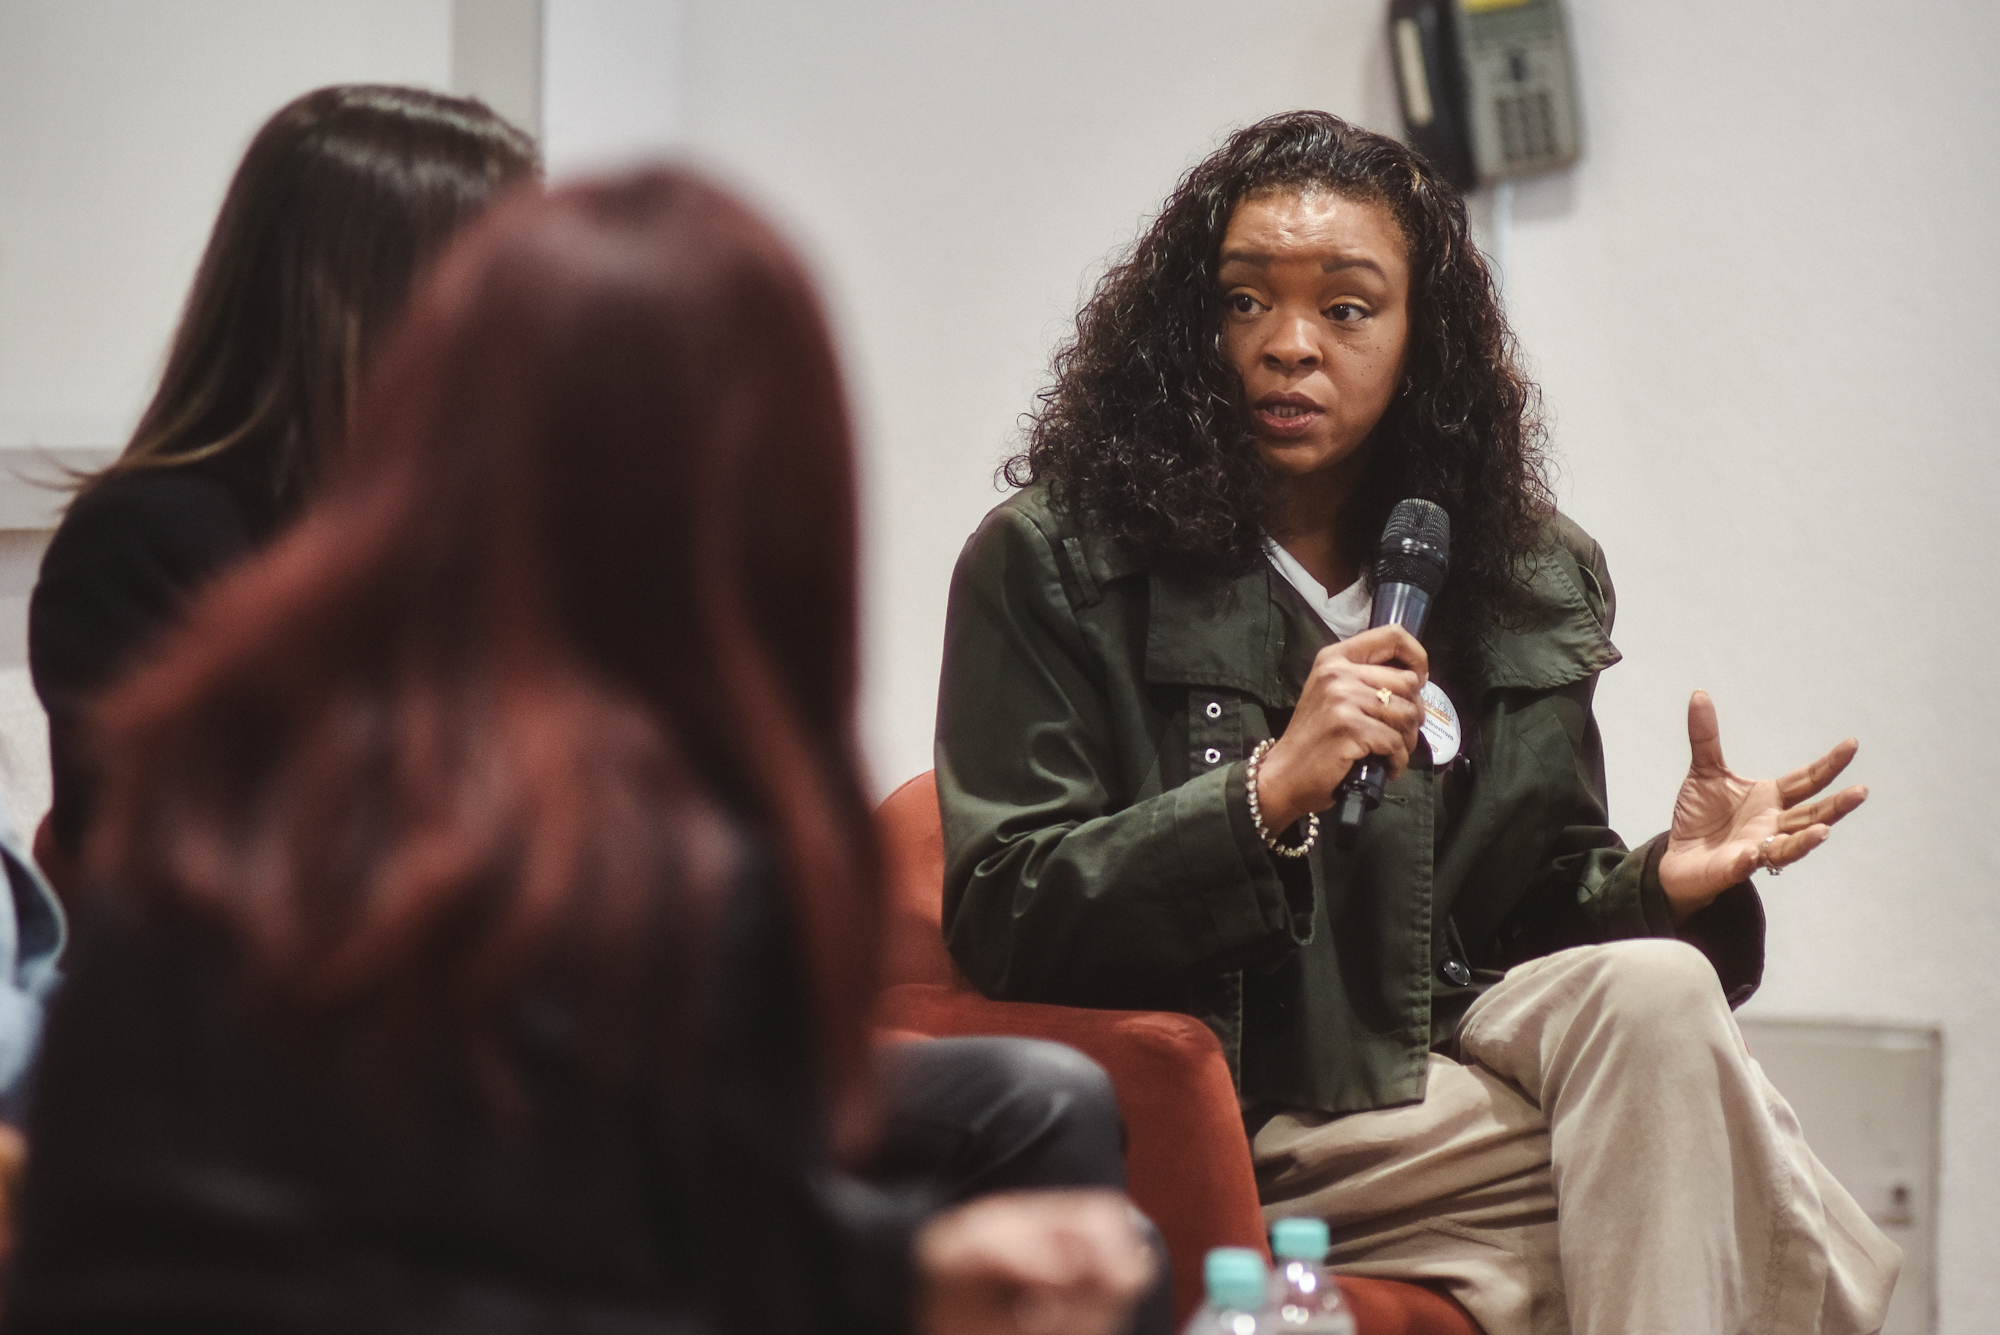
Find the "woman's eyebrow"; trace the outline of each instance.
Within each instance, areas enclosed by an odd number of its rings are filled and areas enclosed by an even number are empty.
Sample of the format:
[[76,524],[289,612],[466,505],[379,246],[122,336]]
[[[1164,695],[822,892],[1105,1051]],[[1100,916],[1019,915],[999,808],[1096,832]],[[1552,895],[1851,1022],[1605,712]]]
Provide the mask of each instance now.
[[[1386,273],[1378,263],[1368,258],[1355,256],[1329,258],[1322,263],[1322,270],[1329,273],[1350,268],[1366,268],[1386,280]],[[1273,258],[1267,253],[1237,250],[1224,252],[1220,257],[1221,267],[1236,263],[1244,264],[1261,269],[1268,268]]]

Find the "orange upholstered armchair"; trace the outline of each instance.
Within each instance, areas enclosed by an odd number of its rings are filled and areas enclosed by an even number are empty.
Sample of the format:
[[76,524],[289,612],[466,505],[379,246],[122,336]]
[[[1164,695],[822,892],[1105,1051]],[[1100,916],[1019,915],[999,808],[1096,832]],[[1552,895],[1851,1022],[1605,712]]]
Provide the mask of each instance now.
[[[1209,1247],[1229,1245],[1266,1249],[1264,1227],[1237,1099],[1219,1042],[1206,1026],[1191,1017],[1170,1013],[1088,1009],[986,999],[962,977],[944,947],[941,927],[944,855],[934,776],[927,772],[897,788],[877,810],[885,845],[890,905],[885,984],[876,1019],[880,1027],[938,1037],[1002,1034],[1058,1041],[1077,1048],[1104,1066],[1114,1084],[1128,1132],[1127,1169],[1131,1196],[1162,1232],[1171,1257],[1177,1320],[1184,1322],[1202,1295],[1201,1262]],[[1364,1335],[1481,1335],[1464,1311],[1448,1298],[1416,1285],[1370,1280],[1342,1280]]]

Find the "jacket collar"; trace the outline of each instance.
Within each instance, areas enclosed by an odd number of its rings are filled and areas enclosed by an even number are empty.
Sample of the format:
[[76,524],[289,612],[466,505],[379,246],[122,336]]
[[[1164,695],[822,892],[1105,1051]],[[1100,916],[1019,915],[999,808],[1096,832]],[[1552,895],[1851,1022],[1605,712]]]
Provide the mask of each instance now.
[[[1118,545],[1085,539],[1082,552],[1092,580],[1099,584],[1144,571],[1151,586],[1145,672],[1151,683],[1210,686],[1243,692],[1274,708],[1291,708],[1315,652],[1327,639],[1326,633],[1267,560],[1226,581],[1203,575],[1179,575],[1152,569]],[[1478,674],[1480,691],[1507,688],[1549,690],[1571,684],[1618,662],[1621,656],[1586,599],[1574,571],[1575,557],[1553,540],[1534,552],[1528,577],[1534,600],[1525,624],[1494,630],[1487,637]]]
[[1551,541],[1538,548],[1531,558],[1529,581],[1535,599],[1524,625],[1497,629],[1486,637],[1482,675],[1485,688],[1555,689],[1617,664],[1621,656],[1585,597],[1578,580],[1576,559],[1563,547]]

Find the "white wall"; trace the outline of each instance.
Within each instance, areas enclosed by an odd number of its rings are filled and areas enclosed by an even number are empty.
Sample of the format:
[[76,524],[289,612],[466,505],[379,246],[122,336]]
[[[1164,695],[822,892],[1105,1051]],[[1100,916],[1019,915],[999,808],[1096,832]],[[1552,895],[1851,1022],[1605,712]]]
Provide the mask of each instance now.
[[683,7],[678,0],[542,0],[540,55],[542,93],[541,138],[546,169],[552,181],[580,172],[615,169],[659,157],[683,140]]
[[541,117],[544,81],[542,68],[543,6],[540,0],[453,0],[451,7],[452,47],[451,87],[454,92],[480,98],[497,113],[538,137],[542,132]]
[[230,174],[251,134],[278,106],[312,87],[350,79],[445,85],[450,76],[451,4],[441,0],[0,0],[0,445],[120,445],[152,385],[171,327]]
[[2000,112],[2000,13],[1948,0],[1818,6],[1808,24],[1793,6],[1698,0],[1677,6],[1577,5],[1577,27],[1592,137],[1590,158],[1572,178],[1522,191],[1514,240],[1511,304],[1556,416],[1570,509],[1609,545],[1622,599],[1617,638],[1629,662],[1606,676],[1602,694],[1615,801],[1634,835],[1661,822],[1683,761],[1676,729],[1687,691],[1701,685],[1716,694],[1732,762],[1761,774],[1797,764],[1846,733],[1863,741],[1855,773],[1872,799],[1810,864],[1765,887],[1772,941],[1767,986],[1750,1013],[1941,1023],[1945,1042],[1940,1292],[1943,1331],[1984,1329],[2000,1297],[2000,1077],[1996,823],[2000,813],[1984,765],[2000,745],[2000,702],[1986,681],[2000,643],[1996,527],[1985,515],[2000,469],[1990,443],[2000,408],[1993,215],[2000,202],[2000,151],[1986,131]]
[[[2000,324],[1995,323],[2000,11],[1956,0],[1795,5],[1739,0],[1572,0],[1586,113],[1586,159],[1570,174],[1518,191],[1509,300],[1553,417],[1564,504],[1608,545],[1622,598],[1617,638],[1629,661],[1606,676],[1601,699],[1617,817],[1633,839],[1663,827],[1686,759],[1682,711],[1691,688],[1714,692],[1737,767],[1772,773],[1856,733],[1872,801],[1813,862],[1766,886],[1773,951],[1756,1015],[1864,1018],[1943,1026],[1946,1049],[1940,1329],[1971,1335],[2000,1303],[2000,1042],[1995,803],[1982,765],[2000,748],[2000,704],[1984,679],[2000,630],[1991,581],[1997,528],[1982,512],[2000,469],[1987,442],[2000,408]],[[1120,5],[1028,0],[1009,5],[696,0],[687,5],[687,113],[692,142],[778,210],[818,262],[844,333],[867,445],[870,618],[867,735],[881,788],[926,767],[946,578],[960,542],[996,496],[990,481],[1086,281],[1224,129],[1266,112],[1308,104],[1395,129],[1377,0]]]

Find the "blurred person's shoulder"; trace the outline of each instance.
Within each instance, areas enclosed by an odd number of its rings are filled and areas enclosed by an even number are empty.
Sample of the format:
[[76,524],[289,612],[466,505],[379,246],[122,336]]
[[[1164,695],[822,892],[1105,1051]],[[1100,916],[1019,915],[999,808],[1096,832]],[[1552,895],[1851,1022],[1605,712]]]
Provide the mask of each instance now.
[[254,545],[252,515],[237,490],[217,472],[196,465],[135,470],[114,475],[88,487],[71,504],[49,545],[42,564],[42,579],[139,560],[163,567],[163,573],[196,578]]
[[93,692],[113,679],[210,579],[257,548],[257,531],[238,492],[224,478],[197,466],[123,472],[94,483],[74,500],[44,552],[28,609],[28,658],[36,687],[47,707],[58,697]]

